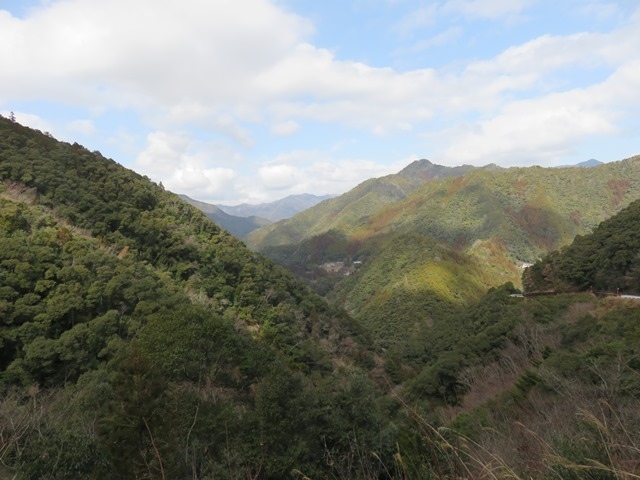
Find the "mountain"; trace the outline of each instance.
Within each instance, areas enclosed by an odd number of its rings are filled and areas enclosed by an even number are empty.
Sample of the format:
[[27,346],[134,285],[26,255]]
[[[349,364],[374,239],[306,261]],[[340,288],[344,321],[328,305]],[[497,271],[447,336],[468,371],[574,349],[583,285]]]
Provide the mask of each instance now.
[[[640,196],[640,156],[594,168],[543,168],[539,167],[503,169],[492,166],[470,170],[463,174],[430,181],[410,183],[400,174],[367,181],[342,196],[325,202],[289,219],[252,232],[247,239],[249,245],[300,275],[305,275],[320,293],[348,310],[356,319],[376,332],[373,338],[381,346],[388,342],[387,320],[393,311],[394,332],[402,332],[417,322],[431,322],[442,311],[448,311],[477,301],[487,289],[509,282],[519,286],[523,267],[550,252],[570,243],[576,235],[584,234]],[[329,274],[324,266],[328,262],[348,262],[359,261],[351,276]]]
[[613,217],[604,221],[589,234],[576,237],[571,245],[552,253],[526,270],[523,280],[526,292],[596,291],[594,292],[640,294],[640,218],[640,201],[635,201]]
[[77,144],[64,143],[0,117],[0,383],[0,478],[186,478],[239,477],[283,478],[298,468],[317,478],[334,476],[335,469],[346,468],[346,461],[324,462],[325,454],[348,456],[351,448],[374,450],[392,464],[393,447],[378,448],[382,421],[375,403],[374,388],[363,367],[372,363],[367,340],[353,319],[328,305],[287,272],[254,253],[177,196],[137,174]]
[[[638,473],[640,365],[638,361],[640,301],[578,293],[523,298],[510,283],[462,298],[487,273],[485,260],[418,231],[387,230],[355,244],[334,231],[310,245],[322,256],[324,247],[348,246],[359,259],[343,261],[353,308],[360,311],[372,295],[378,330],[326,302],[286,271],[250,250],[192,206],[147,179],[79,145],[63,143],[0,116],[0,478],[84,479],[215,478],[348,478],[358,480],[424,478],[636,478]],[[597,268],[609,279],[634,280],[638,202],[598,227],[578,251],[591,257],[598,250]],[[451,196],[467,187],[455,179],[443,179]],[[619,164],[634,189],[632,161]],[[571,246],[552,257],[571,265]],[[625,195],[609,197],[624,204]],[[591,178],[594,193],[601,186]]]
[[251,248],[261,249],[267,246],[288,245],[300,242],[305,239],[334,230],[342,232],[352,232],[360,221],[384,206],[404,198],[423,184],[443,178],[459,176],[475,168],[471,166],[449,167],[436,165],[425,159],[414,162],[397,174],[367,180],[345,194],[325,201],[291,218],[257,230],[247,237],[246,241]]
[[254,230],[263,226],[270,224],[272,222],[266,219],[254,216],[247,217],[231,215],[225,212],[215,205],[192,199],[185,195],[179,195],[180,198],[201,211],[209,218],[238,238],[242,238]]
[[310,194],[300,194],[298,195],[291,195],[279,200],[273,202],[254,205],[248,204],[243,204],[235,206],[218,205],[220,209],[228,214],[240,217],[258,217],[267,219],[273,222],[288,218],[317,204],[325,200],[333,197],[333,195],[328,195],[318,196]]
[[603,162],[601,162],[595,159],[589,159],[589,160],[581,162],[575,165],[578,167],[595,167],[603,164]]
[[595,159],[591,159],[578,163],[574,165],[564,165],[556,168],[561,168],[580,167],[587,168],[596,167],[603,164],[604,163]]

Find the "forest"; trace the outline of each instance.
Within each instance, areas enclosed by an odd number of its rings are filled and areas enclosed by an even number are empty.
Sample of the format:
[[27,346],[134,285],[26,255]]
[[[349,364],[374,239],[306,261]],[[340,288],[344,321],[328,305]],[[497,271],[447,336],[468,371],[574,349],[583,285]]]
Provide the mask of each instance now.
[[[531,268],[533,283],[556,279],[572,288],[555,288],[554,295],[523,298],[512,282],[489,288],[462,273],[477,266],[433,238],[402,237],[449,272],[460,272],[459,283],[474,293],[465,299],[422,279],[438,271],[415,272],[410,289],[387,284],[371,270],[368,286],[350,299],[368,306],[356,317],[339,301],[316,294],[304,281],[256,253],[163,187],[80,145],[64,143],[0,117],[0,478],[280,479],[547,478],[629,479],[640,475],[640,304],[634,301],[593,295],[588,288],[601,283],[630,289],[638,287],[638,202]],[[366,248],[379,249],[381,265],[415,263],[414,257],[397,258],[383,240]],[[592,271],[583,269],[583,259],[597,255]],[[371,308],[368,297],[382,301]]]

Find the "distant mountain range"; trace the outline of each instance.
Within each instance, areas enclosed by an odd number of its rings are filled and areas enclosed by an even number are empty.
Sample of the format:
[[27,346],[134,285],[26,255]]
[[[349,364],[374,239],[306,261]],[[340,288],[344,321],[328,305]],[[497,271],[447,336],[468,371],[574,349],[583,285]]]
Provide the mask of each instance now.
[[228,214],[240,217],[260,217],[274,222],[288,218],[321,202],[334,196],[335,195],[325,195],[319,196],[311,194],[300,194],[298,195],[291,195],[273,202],[258,204],[243,204],[235,206],[217,205],[222,211]]
[[286,219],[298,213],[316,205],[322,201],[333,197],[333,195],[318,196],[310,194],[302,194],[289,196],[273,202],[253,205],[247,203],[235,206],[216,205],[193,199],[186,195],[179,195],[183,200],[202,211],[206,216],[238,238],[243,238],[256,229],[280,220]]
[[254,216],[247,216],[249,217],[230,215],[215,205],[199,201],[191,198],[185,195],[179,195],[180,198],[195,207],[201,211],[218,225],[223,228],[236,237],[241,238],[258,228],[272,223],[269,219]]
[[[212,204],[193,199],[186,195],[178,195],[183,199],[200,210],[216,223],[237,237],[243,238],[258,228],[286,219],[315,206],[325,200],[335,198],[337,195],[326,195],[301,194],[288,196],[276,201],[261,204],[219,205]],[[425,159],[413,162],[395,175],[370,180],[363,183],[363,188],[354,193],[356,197],[361,194],[366,196],[370,189],[377,190],[387,190],[386,194],[379,191],[382,197],[377,200],[383,202],[397,200],[403,197],[422,184],[427,182],[439,180],[448,177],[462,175],[478,167],[468,165],[449,167],[435,164]],[[604,163],[594,159],[591,159],[574,165],[564,165],[556,168],[581,167],[595,167]],[[502,168],[494,164],[490,164],[482,168],[489,170]],[[346,203],[353,203],[353,196],[345,197]]]

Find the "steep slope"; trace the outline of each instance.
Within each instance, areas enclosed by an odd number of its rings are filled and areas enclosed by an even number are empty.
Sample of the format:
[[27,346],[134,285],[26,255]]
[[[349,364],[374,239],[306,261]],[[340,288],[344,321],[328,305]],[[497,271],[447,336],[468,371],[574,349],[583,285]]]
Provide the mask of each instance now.
[[526,270],[523,281],[527,293],[540,292],[585,291],[591,289],[603,292],[616,292],[640,294],[640,201],[637,200],[610,219],[605,220],[590,234],[576,237],[572,244],[557,252],[552,253]]
[[[452,417],[451,427],[458,439],[441,438],[431,446],[441,449],[455,468],[468,472],[477,470],[462,459],[472,458],[480,470],[493,466],[508,471],[511,478],[635,478],[640,472],[638,454],[640,415],[640,365],[638,361],[640,330],[640,300],[621,296],[596,297],[589,286],[611,292],[617,288],[636,293],[640,290],[640,244],[637,233],[640,226],[640,201],[636,201],[601,224],[590,234],[576,237],[575,241],[527,269],[524,275],[525,293],[554,293],[521,299],[492,294],[467,312],[477,330],[481,319],[500,326],[487,341],[500,347],[487,357],[485,348],[472,366],[468,362],[469,349],[458,350],[453,357],[440,359],[441,372],[446,374],[447,383],[461,398],[457,408],[442,409],[440,420]],[[435,372],[428,366],[411,384],[411,390],[418,388]],[[489,315],[477,314],[491,305]],[[478,336],[469,345],[480,346]],[[454,352],[464,342],[455,341]],[[564,289],[575,293],[562,294]]]
[[381,427],[371,384],[358,365],[369,361],[365,341],[347,315],[334,311],[286,272],[249,250],[191,206],[146,179],[76,144],[66,144],[0,117],[0,412],[0,476],[32,478],[187,478],[258,476],[265,478],[282,478],[297,468],[319,477],[330,476],[331,468],[343,468],[345,464],[323,462],[324,452],[346,455],[357,437],[358,448],[377,449],[387,459],[393,451],[374,446]]
[[260,229],[249,235],[246,240],[250,247],[259,250],[276,246],[297,244],[308,238],[333,230],[348,234],[354,231],[362,220],[368,217],[384,206],[404,198],[423,184],[450,176],[458,176],[475,168],[470,166],[448,167],[433,164],[425,159],[414,162],[397,174],[368,180],[341,196],[327,200],[291,218]]
[[247,217],[257,217],[267,219],[274,222],[289,218],[300,212],[312,207],[325,200],[334,197],[334,195],[324,195],[320,196],[309,194],[300,194],[298,195],[291,195],[276,201],[262,204],[244,204],[232,206],[220,205],[218,207],[225,212],[234,216]]
[[[524,260],[533,260],[540,253],[568,243],[576,233],[587,231],[640,195],[640,156],[591,168],[572,168],[546,169],[538,167],[502,169],[487,167],[471,171],[462,176],[427,183],[418,188],[414,185],[406,193],[390,187],[394,182],[401,183],[402,175],[370,180],[342,196],[284,222],[280,222],[254,232],[248,239],[251,246],[261,251],[276,245],[294,246],[304,240],[331,231],[356,239],[365,239],[377,233],[397,230],[418,232],[439,238],[451,245],[465,245],[497,235],[510,243],[509,249]],[[369,203],[368,192],[376,192]]]
[[377,212],[364,222],[357,234],[366,237],[381,231],[411,231],[433,237],[455,247],[470,248],[477,242],[494,240],[503,242],[513,259],[531,262],[544,253],[569,243],[576,235],[590,230],[640,196],[640,156],[591,168],[546,169],[538,167],[495,170],[479,169],[460,177],[426,185],[405,199]]
[[[315,208],[291,219],[254,232],[249,239],[257,242],[260,235],[265,234],[259,250],[273,260],[308,278],[317,291],[344,308],[369,329],[374,341],[382,346],[417,323],[427,324],[441,312],[476,302],[488,288],[511,282],[519,287],[523,267],[548,253],[571,242],[576,235],[583,234],[640,196],[640,156],[629,159],[589,168],[520,168],[502,169],[491,166],[411,187],[405,195],[390,187],[394,182],[401,184],[405,176],[393,176],[366,182],[343,196],[318,206],[324,208],[334,204],[342,208],[331,212]],[[358,266],[350,276],[327,273],[326,262],[342,262],[346,265],[358,261]],[[367,187],[374,193],[372,202],[363,193]],[[417,177],[416,173],[407,168],[407,177]]]
[[238,238],[242,238],[251,232],[263,226],[270,224],[272,222],[264,218],[253,216],[246,217],[231,215],[222,210],[217,206],[196,200],[192,199],[185,195],[179,195],[180,198],[201,211],[209,218]]

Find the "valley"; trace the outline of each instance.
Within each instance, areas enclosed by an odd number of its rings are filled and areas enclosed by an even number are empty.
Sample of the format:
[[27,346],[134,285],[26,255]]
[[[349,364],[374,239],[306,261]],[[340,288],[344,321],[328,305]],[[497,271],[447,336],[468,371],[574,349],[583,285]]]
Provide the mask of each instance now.
[[[640,475],[640,301],[640,156],[586,168],[443,167],[426,160],[413,163],[397,174],[368,180],[345,194],[325,200],[289,218],[264,225],[238,240],[180,197],[102,155],[0,117],[0,478],[195,478],[255,479],[572,478],[633,478]],[[596,297],[592,291],[620,291],[621,297]]]

